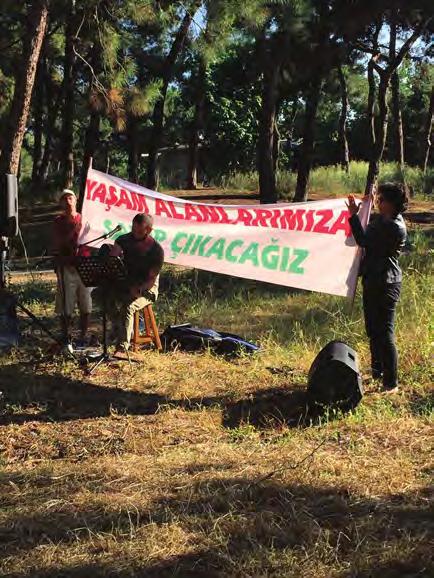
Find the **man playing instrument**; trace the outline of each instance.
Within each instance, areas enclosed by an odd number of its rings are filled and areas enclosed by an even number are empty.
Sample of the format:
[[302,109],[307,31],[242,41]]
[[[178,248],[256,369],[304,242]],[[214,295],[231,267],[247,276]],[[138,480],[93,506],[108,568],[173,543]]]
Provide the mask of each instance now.
[[140,213],[135,216],[132,223],[132,231],[117,238],[109,255],[123,258],[127,274],[126,281],[116,285],[107,296],[107,310],[112,320],[116,334],[117,351],[125,352],[129,349],[133,331],[134,314],[148,305],[154,303],[158,296],[159,276],[164,260],[164,252],[160,244],[152,238],[153,220],[152,216]]

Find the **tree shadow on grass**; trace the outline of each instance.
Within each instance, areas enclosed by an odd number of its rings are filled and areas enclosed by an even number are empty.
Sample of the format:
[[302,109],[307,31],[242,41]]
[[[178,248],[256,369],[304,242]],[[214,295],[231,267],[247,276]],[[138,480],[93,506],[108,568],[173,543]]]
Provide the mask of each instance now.
[[61,422],[80,419],[106,417],[114,413],[132,415],[154,415],[163,407],[180,408],[190,412],[207,407],[216,407],[222,410],[222,423],[224,427],[231,429],[247,424],[263,429],[282,426],[291,427],[307,427],[320,422],[325,416],[329,420],[341,415],[326,408],[309,406],[306,390],[299,384],[294,387],[275,387],[258,391],[244,399],[234,401],[233,397],[224,395],[182,399],[173,399],[151,391],[147,392],[134,391],[106,385],[98,385],[82,380],[75,380],[59,373],[36,373],[30,364],[17,363],[0,367],[0,382],[3,395],[0,410],[0,425],[21,424],[28,422]]
[[[21,556],[37,547],[55,545],[66,547],[80,542],[85,547],[88,540],[91,552],[98,551],[98,543],[108,533],[116,539],[117,556],[107,552],[93,563],[17,573],[8,576],[31,576],[35,578],[130,576],[157,578],[185,577],[306,576],[307,561],[312,572],[312,561],[324,569],[324,565],[342,578],[394,578],[429,576],[434,567],[428,542],[424,542],[432,530],[432,518],[428,502],[423,496],[414,496],[412,492],[393,495],[383,499],[372,499],[349,493],[345,487],[325,487],[296,484],[287,485],[273,481],[260,482],[243,477],[227,478],[210,478],[180,487],[174,484],[142,510],[126,500],[124,505],[106,503],[86,508],[74,506],[69,489],[67,506],[60,498],[50,511],[33,514],[6,516],[0,538],[4,556]],[[191,537],[189,543],[180,545],[188,553],[153,559],[149,564],[140,560],[140,550],[150,528],[167,532],[173,524]],[[137,540],[137,547],[131,554],[131,544]],[[336,568],[347,568],[338,574]]]
[[[30,367],[17,364],[0,367],[0,381],[4,397],[3,402],[5,407],[0,413],[0,425],[15,423],[19,424],[29,421],[54,421],[58,422],[76,419],[109,416],[114,410],[120,413],[141,414],[145,415],[156,413],[160,404],[166,400],[161,395],[149,393],[145,394],[113,387],[100,386],[84,381],[73,380],[61,374],[39,374],[32,371]],[[19,411],[15,408],[23,408],[23,412]]]
[[434,409],[434,392],[432,389],[428,392],[420,393],[414,392],[409,401],[409,405],[410,409],[415,416],[425,416],[427,417],[433,413]]
[[[0,410],[0,425],[21,424],[28,422],[61,422],[79,419],[106,417],[114,413],[133,415],[152,415],[157,413],[162,406],[193,411],[208,407],[216,407],[221,409],[223,426],[230,429],[239,427],[247,423],[259,428],[269,428],[285,425],[289,427],[306,427],[318,422],[325,413],[317,408],[309,408],[305,391],[301,389],[273,388],[257,392],[246,399],[235,401],[229,396],[209,396],[187,399],[171,399],[166,396],[151,392],[140,392],[90,383],[83,380],[74,380],[61,374],[39,374],[22,364],[17,364],[0,367],[0,379],[3,395],[3,406]],[[329,419],[334,416],[330,412]]]
[[259,391],[247,398],[234,403],[227,404],[224,410],[223,425],[229,428],[237,428],[245,424],[249,424],[257,428],[270,428],[284,425],[288,427],[303,427],[319,419],[321,412],[317,409],[309,407],[306,391],[301,389],[287,390],[280,388],[273,388],[263,391]]

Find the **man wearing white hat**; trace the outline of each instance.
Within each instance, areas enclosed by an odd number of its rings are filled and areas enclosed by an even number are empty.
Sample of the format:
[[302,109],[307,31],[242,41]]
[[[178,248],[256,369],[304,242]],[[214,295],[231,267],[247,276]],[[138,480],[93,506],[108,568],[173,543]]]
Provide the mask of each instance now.
[[[64,189],[59,196],[59,204],[63,212],[56,217],[53,226],[53,251],[56,258],[57,291],[56,296],[56,313],[61,316],[62,328],[66,339],[70,339],[70,331],[72,318],[77,304],[80,312],[80,336],[82,343],[86,339],[92,306],[90,289],[85,287],[74,265],[74,259],[79,253],[78,239],[82,225],[82,219],[76,208],[77,200],[75,193],[69,189]],[[85,254],[80,250],[81,255]]]

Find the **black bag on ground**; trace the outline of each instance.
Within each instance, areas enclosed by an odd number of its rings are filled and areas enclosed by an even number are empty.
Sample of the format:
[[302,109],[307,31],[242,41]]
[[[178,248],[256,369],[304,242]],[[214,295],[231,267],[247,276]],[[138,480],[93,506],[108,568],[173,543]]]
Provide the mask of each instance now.
[[238,355],[244,353],[253,353],[259,350],[258,346],[245,340],[238,336],[233,334],[222,332],[218,332],[212,329],[194,327],[189,323],[184,324],[168,326],[161,336],[162,345],[165,351],[177,349],[185,351],[199,351],[209,349],[218,354],[227,355]]

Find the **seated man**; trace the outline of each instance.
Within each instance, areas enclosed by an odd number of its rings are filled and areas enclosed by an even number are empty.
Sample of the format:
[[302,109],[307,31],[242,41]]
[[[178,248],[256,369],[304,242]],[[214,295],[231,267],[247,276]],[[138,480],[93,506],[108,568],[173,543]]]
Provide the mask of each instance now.
[[160,244],[150,236],[153,226],[153,217],[146,214],[137,214],[133,219],[131,232],[117,238],[109,255],[114,256],[123,256],[124,262],[127,272],[127,278],[125,282],[118,284],[110,290],[107,299],[107,311],[113,322],[117,337],[117,351],[125,351],[129,349],[133,330],[134,313],[155,302],[158,296],[158,288],[159,276],[164,260],[164,252]]

